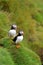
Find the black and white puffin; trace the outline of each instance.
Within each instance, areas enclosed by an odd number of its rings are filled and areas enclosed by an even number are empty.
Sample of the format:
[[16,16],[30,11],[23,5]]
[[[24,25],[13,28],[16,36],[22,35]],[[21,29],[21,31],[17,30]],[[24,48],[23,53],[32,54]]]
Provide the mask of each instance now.
[[23,36],[24,32],[22,31],[20,31],[16,37],[15,35],[15,38],[13,40],[17,48],[21,47],[20,46],[20,42],[23,40]]
[[9,35],[10,38],[12,38],[16,36],[16,33],[17,25],[12,25],[10,30],[9,31],[8,35]]

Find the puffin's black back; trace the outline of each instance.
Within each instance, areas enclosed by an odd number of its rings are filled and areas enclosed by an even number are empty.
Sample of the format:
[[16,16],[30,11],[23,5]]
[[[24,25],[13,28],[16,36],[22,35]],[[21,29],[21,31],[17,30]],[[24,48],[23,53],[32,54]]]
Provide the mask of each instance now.
[[11,29],[15,29],[12,25]]
[[17,38],[17,36],[12,40],[15,42],[16,42]]
[[13,40],[15,43],[16,41],[18,36],[21,36],[20,32]]

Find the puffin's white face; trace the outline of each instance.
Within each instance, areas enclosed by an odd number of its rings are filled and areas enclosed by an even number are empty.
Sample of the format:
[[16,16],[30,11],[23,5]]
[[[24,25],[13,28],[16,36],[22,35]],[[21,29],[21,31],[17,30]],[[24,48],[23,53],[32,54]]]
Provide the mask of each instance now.
[[18,32],[22,35],[24,35],[24,32],[22,31]]
[[13,25],[11,26],[15,29],[17,29],[17,25]]

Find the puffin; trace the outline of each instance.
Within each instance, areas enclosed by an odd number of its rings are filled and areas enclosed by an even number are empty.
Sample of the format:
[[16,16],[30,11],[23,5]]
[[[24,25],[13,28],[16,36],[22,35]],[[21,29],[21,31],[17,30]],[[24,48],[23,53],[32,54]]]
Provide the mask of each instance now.
[[23,39],[24,32],[22,31],[20,31],[17,36],[16,36],[12,39],[16,46],[16,48],[20,48],[20,43]]
[[9,30],[8,34],[11,39],[16,36],[16,33],[17,25],[13,24],[15,25],[12,25],[10,30]]

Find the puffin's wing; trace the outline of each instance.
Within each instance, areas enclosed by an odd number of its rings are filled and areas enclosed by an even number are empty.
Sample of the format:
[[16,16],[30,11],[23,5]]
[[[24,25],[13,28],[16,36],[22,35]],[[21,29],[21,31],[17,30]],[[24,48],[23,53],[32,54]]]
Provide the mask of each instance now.
[[17,43],[22,41],[23,40],[23,36],[18,36],[16,42]]
[[17,37],[16,35],[13,39],[14,43],[15,41],[16,43]]

